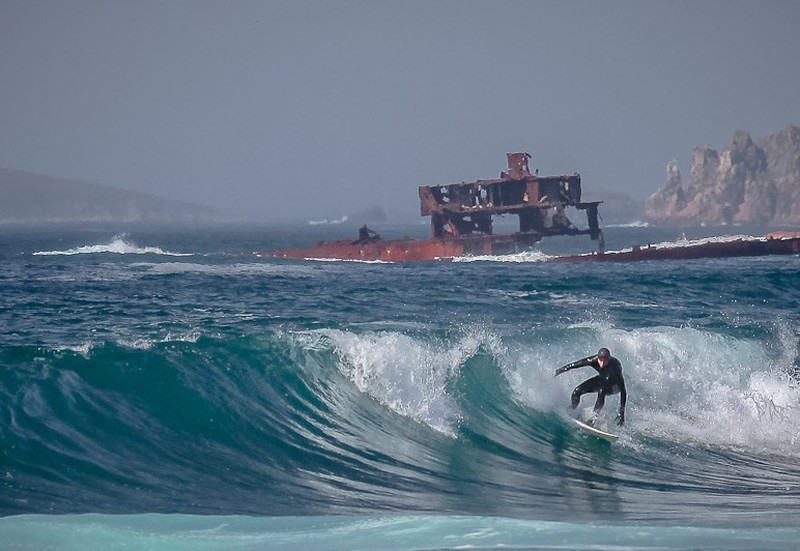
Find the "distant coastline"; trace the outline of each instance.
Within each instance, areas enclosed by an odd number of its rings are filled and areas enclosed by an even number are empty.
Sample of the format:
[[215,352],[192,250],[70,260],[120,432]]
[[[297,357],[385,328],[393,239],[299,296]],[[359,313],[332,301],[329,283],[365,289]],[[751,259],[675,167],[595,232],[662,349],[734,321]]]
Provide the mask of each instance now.
[[226,217],[214,209],[186,202],[169,199],[157,195],[121,189],[94,183],[77,181],[12,169],[0,168],[0,196],[3,200],[0,204],[0,224],[7,225],[90,223],[210,223],[226,221]]

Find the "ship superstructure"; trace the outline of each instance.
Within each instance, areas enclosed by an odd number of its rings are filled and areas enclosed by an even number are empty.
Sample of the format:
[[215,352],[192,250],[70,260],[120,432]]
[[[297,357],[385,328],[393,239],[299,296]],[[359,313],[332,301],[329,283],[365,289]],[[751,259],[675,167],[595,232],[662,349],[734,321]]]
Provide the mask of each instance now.
[[[431,239],[464,239],[466,254],[504,254],[529,248],[545,236],[589,234],[592,240],[603,240],[598,221],[598,206],[601,202],[582,202],[581,176],[577,173],[558,176],[540,176],[529,169],[529,153],[507,153],[508,167],[497,179],[442,185],[419,186],[421,216],[431,216]],[[515,215],[519,219],[518,232],[497,234],[494,229],[494,216]],[[575,227],[566,215],[567,206],[586,211],[588,228],[582,229]]]

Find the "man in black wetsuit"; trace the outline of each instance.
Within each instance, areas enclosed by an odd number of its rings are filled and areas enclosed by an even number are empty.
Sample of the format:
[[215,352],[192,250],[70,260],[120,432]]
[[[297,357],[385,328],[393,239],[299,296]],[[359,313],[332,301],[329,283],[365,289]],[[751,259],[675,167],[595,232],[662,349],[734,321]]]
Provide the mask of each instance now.
[[583,394],[597,392],[597,398],[594,408],[594,414],[589,424],[593,424],[599,411],[603,408],[606,396],[620,393],[619,411],[616,419],[619,426],[624,425],[627,394],[621,364],[618,359],[612,356],[607,347],[599,348],[598,354],[577,360],[555,370],[555,377],[569,370],[586,366],[592,366],[599,374],[583,382],[574,389],[571,398],[571,404],[573,409],[577,407]]

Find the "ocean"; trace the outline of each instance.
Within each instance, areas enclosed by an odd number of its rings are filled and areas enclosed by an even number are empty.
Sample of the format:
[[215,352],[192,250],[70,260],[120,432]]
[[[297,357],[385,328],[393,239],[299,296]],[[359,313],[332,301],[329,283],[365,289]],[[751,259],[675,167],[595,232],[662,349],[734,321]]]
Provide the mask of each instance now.
[[[291,228],[241,225],[191,228],[96,227],[2,228],[0,238],[0,547],[5,550],[74,550],[97,549],[209,550],[692,549],[797,549],[800,533],[800,263],[798,255],[617,264],[544,263],[542,257],[592,249],[588,237],[544,240],[538,253],[458,262],[374,263],[276,259],[255,253],[354,234],[355,229],[329,225]],[[587,367],[553,377],[554,368],[595,352],[604,345],[622,362],[628,390],[627,423],[620,429],[613,424],[619,396],[610,396],[597,424],[621,433],[614,445],[576,431],[571,417],[589,415],[595,396],[587,395],[574,413],[568,405],[572,388],[595,373]],[[606,249],[728,233],[764,233],[746,228],[672,229],[623,227],[606,229]],[[427,234],[426,226],[378,228],[385,237]]]

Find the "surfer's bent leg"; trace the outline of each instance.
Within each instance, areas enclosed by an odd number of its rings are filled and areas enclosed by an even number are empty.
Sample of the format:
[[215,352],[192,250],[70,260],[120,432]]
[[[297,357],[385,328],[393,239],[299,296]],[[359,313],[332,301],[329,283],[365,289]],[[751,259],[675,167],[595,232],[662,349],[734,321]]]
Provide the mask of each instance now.
[[601,384],[597,391],[598,393],[597,400],[594,407],[594,414],[597,415],[598,413],[604,406],[606,396],[618,394],[620,390],[619,386],[616,385],[610,386],[603,385]]
[[595,392],[599,392],[602,387],[600,377],[596,376],[583,382],[574,389],[571,398],[572,409],[575,409],[579,404],[582,395],[588,393]]
[[597,395],[597,399],[593,409],[595,416],[601,411],[604,406],[605,399],[606,393],[606,388],[599,388]]

